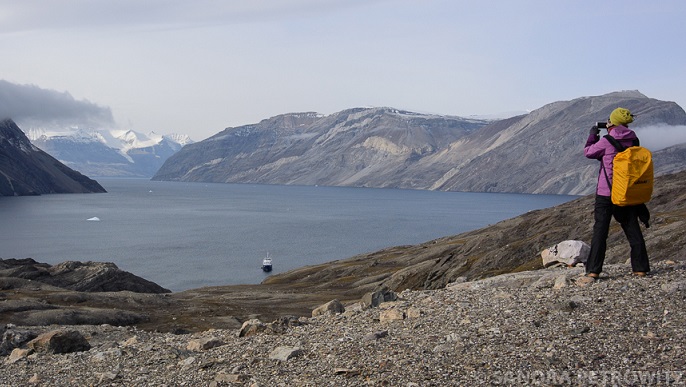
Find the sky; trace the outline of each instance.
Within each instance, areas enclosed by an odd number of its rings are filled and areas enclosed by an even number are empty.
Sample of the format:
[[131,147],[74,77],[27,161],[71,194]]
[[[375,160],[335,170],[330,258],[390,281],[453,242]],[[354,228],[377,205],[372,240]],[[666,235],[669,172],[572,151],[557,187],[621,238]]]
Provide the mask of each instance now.
[[197,142],[229,127],[254,123],[279,114],[311,111],[328,114],[355,107],[386,106],[424,113],[465,116],[497,114],[536,109],[549,103],[623,90],[638,90],[649,97],[674,102],[686,108],[686,22],[686,1],[678,0],[275,0],[220,1],[216,0],[0,0],[0,46],[4,52],[0,65],[0,81],[50,90],[110,111],[117,126],[142,132],[189,134]]

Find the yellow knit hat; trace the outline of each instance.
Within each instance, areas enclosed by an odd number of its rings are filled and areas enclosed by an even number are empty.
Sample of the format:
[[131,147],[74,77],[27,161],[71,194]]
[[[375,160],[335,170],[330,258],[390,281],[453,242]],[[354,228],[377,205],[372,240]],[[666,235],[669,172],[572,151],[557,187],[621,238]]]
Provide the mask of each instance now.
[[610,122],[614,125],[621,125],[625,126],[633,121],[633,116],[629,110],[624,108],[616,108],[610,115]]

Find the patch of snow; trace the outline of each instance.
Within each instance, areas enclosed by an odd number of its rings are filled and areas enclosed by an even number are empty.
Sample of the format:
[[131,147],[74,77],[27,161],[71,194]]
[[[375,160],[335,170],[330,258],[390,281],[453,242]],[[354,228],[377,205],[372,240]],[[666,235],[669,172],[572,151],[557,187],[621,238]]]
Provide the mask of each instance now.
[[96,217],[90,217],[92,218],[88,218],[87,221],[100,221],[100,218]]
[[168,135],[161,135],[151,132],[147,135],[130,130],[114,129],[84,129],[77,127],[71,127],[59,129],[50,129],[43,127],[33,127],[24,131],[30,141],[57,139],[59,138],[79,143],[86,143],[99,142],[108,147],[116,150],[131,163],[135,161],[127,154],[131,149],[135,149],[153,147],[158,145],[164,141],[169,141],[171,146],[177,150],[186,144],[193,143],[189,136],[176,134]]
[[173,142],[180,144],[182,146],[184,146],[195,142],[187,135],[178,134],[174,133],[174,134],[167,135],[163,136],[163,137],[168,139]]
[[490,121],[501,120],[514,117],[516,116],[529,114],[532,110],[526,110],[522,111],[512,111],[506,112],[496,113],[485,115],[471,115],[465,118],[480,120],[488,120]]

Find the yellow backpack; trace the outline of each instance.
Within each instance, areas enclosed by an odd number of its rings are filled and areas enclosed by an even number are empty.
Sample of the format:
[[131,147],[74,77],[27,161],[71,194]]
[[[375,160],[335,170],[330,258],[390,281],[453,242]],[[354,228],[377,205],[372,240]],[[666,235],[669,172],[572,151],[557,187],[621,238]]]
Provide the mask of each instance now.
[[620,206],[628,206],[642,204],[647,202],[651,199],[653,188],[653,164],[651,152],[647,148],[641,147],[636,141],[635,145],[627,148],[620,144],[616,139],[609,135],[603,137],[605,137],[618,151],[613,160],[613,180],[611,186],[611,199],[613,204]]

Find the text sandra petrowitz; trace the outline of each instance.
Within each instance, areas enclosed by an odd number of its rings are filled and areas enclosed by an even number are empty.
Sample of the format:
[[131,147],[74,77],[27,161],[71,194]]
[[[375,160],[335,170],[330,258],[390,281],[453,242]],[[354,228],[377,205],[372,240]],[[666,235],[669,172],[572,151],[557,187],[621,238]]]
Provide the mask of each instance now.
[[628,370],[624,371],[606,370],[577,370],[573,371],[561,370],[548,370],[546,371],[497,371],[490,375],[491,382],[496,385],[563,385],[567,384],[580,385],[614,386],[621,385],[639,385],[643,386],[654,385],[670,385],[681,386],[686,385],[686,370],[662,370],[648,371]]

